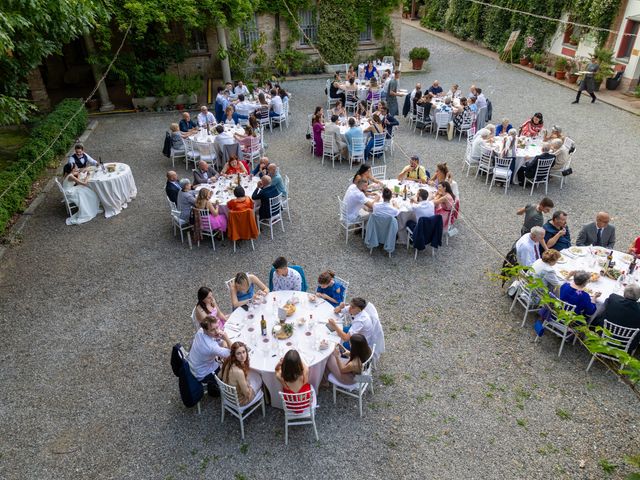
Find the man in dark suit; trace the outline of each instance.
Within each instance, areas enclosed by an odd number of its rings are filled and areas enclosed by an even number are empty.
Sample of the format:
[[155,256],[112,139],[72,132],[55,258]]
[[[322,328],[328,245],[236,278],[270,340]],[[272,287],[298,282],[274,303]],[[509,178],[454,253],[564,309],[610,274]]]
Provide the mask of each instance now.
[[610,215],[606,212],[599,212],[596,217],[596,221],[588,224],[584,225],[577,238],[576,245],[581,246],[587,246],[591,245],[603,247],[609,249],[613,249],[615,245],[615,227],[610,224]]
[[[605,302],[603,311],[592,322],[591,326],[604,326],[605,319],[612,323],[623,327],[632,328],[640,328],[640,303],[637,302],[640,298],[640,286],[635,284],[631,284],[624,288],[623,296],[616,294],[611,294]],[[632,341],[629,352],[631,352],[637,347],[640,340],[640,332],[638,332]]]
[[174,171],[168,171],[166,175],[167,179],[165,190],[167,196],[172,202],[177,203],[177,197],[178,193],[181,189],[178,179],[177,173]]
[[252,200],[260,200],[259,215],[260,219],[266,219],[271,217],[270,199],[276,197],[279,193],[276,187],[271,184],[271,177],[265,174],[258,183],[258,187],[254,192],[252,196]]
[[547,159],[553,159],[551,166],[555,163],[555,156],[549,152],[551,146],[547,143],[543,143],[541,150],[542,152],[541,154],[528,161],[522,166],[520,168],[517,173],[517,176],[519,184],[522,185],[524,182],[525,177],[531,179],[535,176],[539,161]]
[[194,185],[212,183],[216,181],[218,173],[213,166],[210,166],[205,160],[200,160],[198,163],[198,167],[194,171]]

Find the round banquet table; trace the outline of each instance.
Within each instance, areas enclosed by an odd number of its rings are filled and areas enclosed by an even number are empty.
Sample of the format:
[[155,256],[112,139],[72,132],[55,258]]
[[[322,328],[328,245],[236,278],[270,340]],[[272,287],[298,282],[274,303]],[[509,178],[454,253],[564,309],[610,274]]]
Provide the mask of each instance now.
[[[357,119],[356,122],[356,126],[360,126],[363,131],[367,129],[370,125],[368,120],[365,118],[363,118],[358,121]],[[346,122],[340,124],[340,132],[343,136],[349,129],[350,128]],[[366,143],[369,139],[369,135],[368,133],[364,135],[365,139],[365,145],[367,144]]]
[[116,164],[116,171],[112,173],[96,168],[89,180],[89,186],[97,195],[103,207],[106,219],[118,215],[127,205],[131,201],[137,196],[137,188],[130,167],[123,163],[116,163],[112,162],[104,166]]
[[[429,184],[422,184],[409,180],[398,181],[397,178],[383,181],[384,186],[385,186],[394,192],[394,197],[391,201],[392,206],[400,210],[400,212],[397,218],[398,224],[398,231],[396,243],[406,245],[408,240],[406,229],[406,224],[408,220],[416,220],[415,214],[412,209],[410,199],[416,195],[419,189],[423,188],[427,190],[431,196],[437,189]],[[402,197],[405,184],[407,187],[407,201]],[[396,197],[395,187],[399,187],[400,191]],[[381,198],[378,203],[382,202]],[[374,187],[376,184],[372,184]]]
[[[375,64],[378,62],[374,62],[374,66],[380,77],[388,68],[393,74],[394,70],[394,65],[390,63],[386,63],[380,62],[379,64]],[[365,70],[367,63],[362,63],[358,65],[358,78],[364,78]]]
[[[217,134],[215,132],[215,127],[210,129],[212,133],[207,135],[206,129],[202,129],[197,133],[188,138],[197,143],[213,143]],[[244,128],[239,125],[228,125],[224,124],[225,131],[230,132],[233,134],[237,133],[240,134],[244,134]]]
[[[194,190],[198,191],[203,188],[210,189],[212,192],[211,202],[215,202],[217,199],[222,214],[228,214],[227,202],[235,197],[232,190],[237,186],[237,175],[227,177],[219,177],[215,183],[209,184],[200,184],[195,186]],[[251,197],[258,185],[260,178],[246,175],[241,175],[241,186],[244,188],[246,197]],[[256,208],[260,205],[260,201],[253,201]]]
[[[526,162],[527,158],[532,158],[542,153],[542,139],[532,139],[528,137],[518,137],[518,144],[516,148],[516,152],[514,172],[514,183],[516,174],[522,165]],[[503,136],[494,137],[494,141],[486,145],[497,153],[499,153],[502,146],[502,142]]]
[[[581,247],[573,246],[561,251],[562,256],[553,268],[559,276],[568,280],[568,272],[576,270],[581,270],[593,273],[600,273],[606,261],[606,257],[610,249],[606,249],[602,247]],[[595,301],[598,307],[596,314],[600,312],[606,299],[613,293],[623,295],[624,286],[629,283],[634,283],[640,285],[640,271],[636,271],[632,277],[627,279],[624,284],[600,274],[600,278],[594,282],[590,282],[585,290],[589,293],[596,292],[601,292],[601,295]],[[613,250],[614,268],[628,272],[629,265],[632,260],[632,256],[625,253]]]
[[[315,303],[310,300],[310,295],[305,292],[287,291],[270,292],[266,297],[266,303],[260,303],[251,307],[249,311],[239,308],[232,313],[225,324],[225,330],[229,336],[231,342],[240,341],[246,344],[250,350],[249,356],[251,369],[258,373],[270,393],[272,406],[282,408],[281,400],[278,393],[282,388],[275,375],[275,366],[289,349],[296,349],[309,368],[309,382],[317,391],[323,375],[328,357],[332,353],[340,339],[336,334],[329,331],[326,325],[328,319],[332,318],[341,323],[339,317],[333,313],[333,307],[323,299],[317,299]],[[293,336],[284,340],[276,339],[272,334],[272,329],[278,322],[276,309],[295,296],[299,301],[294,312],[285,322],[294,326]],[[267,336],[261,336],[260,322],[263,314],[267,324]],[[325,340],[329,343],[327,349],[320,349],[320,340]],[[306,320],[304,325],[299,325],[298,320],[303,318]],[[309,321],[311,315],[313,320]]]

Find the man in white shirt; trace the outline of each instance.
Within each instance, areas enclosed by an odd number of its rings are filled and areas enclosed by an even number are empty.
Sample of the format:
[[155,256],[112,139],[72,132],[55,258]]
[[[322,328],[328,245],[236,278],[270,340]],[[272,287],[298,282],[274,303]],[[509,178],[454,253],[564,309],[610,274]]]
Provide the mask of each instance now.
[[383,201],[379,203],[375,203],[373,206],[373,214],[385,217],[397,217],[399,213],[398,209],[391,205],[392,191],[388,188],[384,186],[382,193],[382,197]]
[[274,272],[272,279],[273,285],[272,291],[283,291],[285,290],[302,291],[302,279],[300,273],[294,269],[288,267],[288,263],[285,257],[277,257],[273,264]]
[[344,301],[334,309],[335,313],[349,314],[352,318],[351,326],[346,334],[343,330],[342,327],[338,326],[334,319],[329,318],[327,324],[332,327],[340,338],[342,342],[346,342],[350,341],[351,335],[360,334],[364,336],[370,346],[374,343],[374,327],[372,319],[365,310],[367,303],[363,298],[355,297],[350,302],[349,306],[345,306]]
[[545,231],[542,227],[537,226],[532,228],[530,232],[522,236],[516,243],[516,254],[519,265],[524,266],[531,266],[535,261],[541,257],[540,242],[544,239]]
[[487,102],[486,98],[482,92],[482,88],[476,88],[477,95],[476,100],[476,104],[478,108],[479,109],[485,107],[487,107]]
[[197,118],[198,120],[198,125],[202,126],[206,126],[207,124],[212,125],[216,123],[216,121],[214,115],[210,112],[208,112],[208,110],[206,106],[201,106],[200,111]]
[[207,316],[204,321],[200,323],[201,327],[194,336],[188,358],[189,365],[196,379],[201,382],[208,384],[208,392],[210,396],[219,396],[219,390],[214,378],[220,367],[217,358],[225,358],[229,356],[230,351],[227,347],[232,345],[226,333],[218,327],[218,319],[215,317]]
[[473,139],[470,156],[472,160],[478,162],[482,154],[482,149],[484,145],[486,147],[485,142],[489,140],[491,134],[489,130],[485,128],[478,131]]
[[225,131],[224,126],[218,124],[215,129],[217,133],[214,140],[214,144],[221,147],[225,145],[229,145],[237,143],[235,138],[230,131]]
[[282,114],[283,110],[283,103],[281,97],[277,93],[275,88],[271,90],[271,98],[269,104],[270,107],[269,114],[270,117],[278,117]]
[[338,124],[339,117],[335,114],[331,116],[331,123],[326,124],[324,134],[332,138],[333,150],[334,153],[340,153],[342,158],[348,158],[348,151],[346,142]]
[[244,94],[238,94],[238,102],[235,106],[236,113],[239,119],[248,119],[249,115],[254,109],[252,105],[248,102],[247,102]]
[[418,199],[417,203],[412,197],[411,201],[412,205],[411,207],[416,217],[416,224],[420,218],[434,216],[435,214],[435,209],[434,205],[432,201],[428,200],[428,191],[424,189],[419,189],[417,195]]
[[422,96],[421,85],[421,83],[416,83],[416,84],[415,88],[411,91],[410,95],[411,105],[413,105],[413,101],[415,97],[418,92],[420,93],[420,96]]
[[71,165],[76,165],[80,169],[85,168],[89,166],[95,166],[99,163],[96,161],[84,151],[84,147],[81,143],[76,144],[74,149],[75,153],[70,156],[67,162]]
[[236,96],[243,95],[248,96],[249,94],[248,88],[244,85],[242,81],[238,81],[236,87],[234,88],[234,92]]
[[378,200],[379,196],[375,194],[372,199],[368,199],[365,193],[368,183],[366,179],[361,179],[355,184],[351,184],[347,190],[344,197],[344,201],[346,205],[347,213],[347,221],[354,223],[361,220],[365,220],[369,217],[370,213],[373,208],[374,202]]

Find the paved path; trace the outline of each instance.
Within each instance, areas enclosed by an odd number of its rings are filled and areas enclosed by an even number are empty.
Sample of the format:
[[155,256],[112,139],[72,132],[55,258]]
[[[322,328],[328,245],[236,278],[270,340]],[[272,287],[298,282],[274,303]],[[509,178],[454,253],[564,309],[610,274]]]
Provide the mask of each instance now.
[[[306,116],[322,100],[323,79],[288,82],[293,95],[291,128],[268,136],[269,154],[292,179],[292,220],[274,241],[261,237],[254,252],[244,247],[234,256],[230,245],[188,249],[171,235],[163,192],[164,174],[170,163],[159,153],[165,128],[177,117],[174,113],[103,117],[87,144],[87,152],[131,164],[140,195],[123,214],[108,220],[100,218],[80,227],[66,227],[59,194],[53,191],[24,231],[22,241],[7,251],[0,272],[0,421],[0,479],[293,478],[305,473],[308,478],[598,478],[603,475],[597,463],[601,457],[622,465],[623,455],[637,453],[639,401],[599,366],[585,374],[589,357],[581,348],[569,347],[558,360],[556,340],[547,336],[537,345],[531,328],[520,329],[518,315],[508,313],[509,302],[489,277],[500,262],[467,225],[434,260],[423,255],[418,261],[401,249],[390,260],[378,251],[371,256],[358,239],[346,246],[337,226],[336,194],[342,195],[353,173],[343,165],[333,170],[310,157],[304,136]],[[256,415],[246,423],[247,447],[240,448],[239,425],[230,419],[220,426],[218,401],[205,403],[202,415],[183,409],[169,365],[170,346],[178,341],[188,345],[192,334],[190,316],[198,286],[211,285],[225,311],[230,311],[224,281],[239,271],[253,271],[265,280],[271,261],[281,253],[305,268],[311,286],[319,273],[329,267],[351,282],[350,292],[375,302],[387,331],[387,352],[375,376],[376,394],[366,400],[365,417],[358,418],[356,402],[341,397],[335,407],[327,390],[320,393],[319,444],[307,428],[293,430],[289,447],[284,447],[282,413],[269,408],[266,419]],[[603,104],[571,106],[569,91],[411,28],[403,29],[403,57],[416,44],[430,47],[429,71],[400,79],[405,88],[438,78],[446,88],[455,81],[466,89],[472,83],[483,86],[494,105],[494,118],[509,117],[516,125],[536,111],[542,111],[548,124],[560,124],[579,144],[574,174],[563,191],[553,184],[549,194],[568,214],[573,234],[603,206],[613,214],[621,246],[626,246],[637,232],[637,146],[638,118]],[[403,123],[397,141],[423,157],[432,170],[436,162],[447,161],[459,180],[464,214],[504,252],[520,231],[515,209],[536,198],[517,190],[506,196],[495,190],[489,194],[483,182],[459,176],[465,144],[412,135]],[[388,162],[390,172],[398,172],[405,162],[399,154]]]

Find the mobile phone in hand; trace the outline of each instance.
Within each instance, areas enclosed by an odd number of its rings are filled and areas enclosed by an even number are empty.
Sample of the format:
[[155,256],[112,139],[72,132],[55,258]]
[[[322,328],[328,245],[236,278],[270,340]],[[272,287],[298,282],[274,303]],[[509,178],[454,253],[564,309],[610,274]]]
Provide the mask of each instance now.
[[327,329],[331,332],[335,332],[335,330],[328,322],[326,325]]

